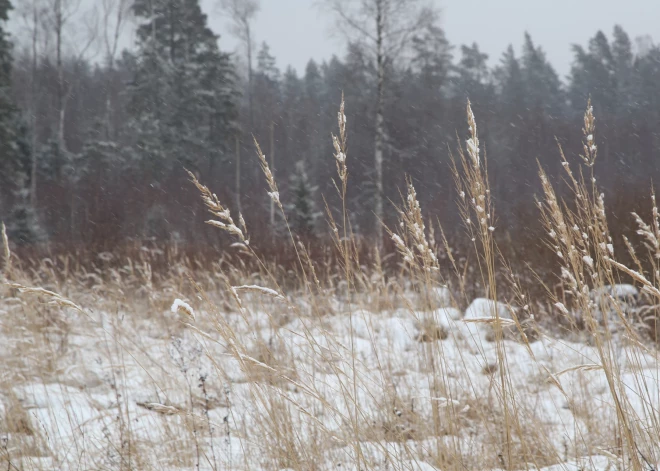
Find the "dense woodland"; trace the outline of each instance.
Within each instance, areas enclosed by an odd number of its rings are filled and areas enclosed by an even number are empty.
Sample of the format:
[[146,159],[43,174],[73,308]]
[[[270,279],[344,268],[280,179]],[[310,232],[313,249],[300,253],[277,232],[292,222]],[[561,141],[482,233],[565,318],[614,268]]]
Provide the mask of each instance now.
[[[595,32],[588,44],[573,46],[574,57],[570,76],[562,81],[530,34],[525,33],[522,49],[507,48],[492,69],[478,44],[454,46],[447,41],[436,15],[419,1],[410,0],[404,13],[390,0],[365,0],[355,15],[366,27],[346,27],[347,49],[325,63],[311,58],[305,70],[280,69],[266,42],[258,42],[249,28],[259,8],[253,0],[223,2],[232,33],[243,39],[245,52],[227,53],[218,32],[210,30],[198,0],[103,0],[102,23],[88,40],[82,37],[80,24],[72,22],[74,2],[63,0],[21,0],[12,18],[23,23],[21,41],[6,33],[10,0],[0,0],[0,177],[0,213],[15,244],[48,246],[89,246],[110,249],[128,241],[152,240],[193,246],[222,244],[218,232],[204,226],[204,209],[184,170],[189,168],[233,210],[243,213],[254,242],[276,245],[284,233],[281,215],[272,210],[254,148],[253,135],[265,152],[280,186],[281,198],[295,232],[307,241],[326,241],[325,200],[331,209],[337,204],[331,132],[336,132],[338,106],[344,92],[348,124],[349,207],[353,231],[367,238],[379,237],[378,218],[392,224],[407,174],[414,181],[424,212],[441,222],[449,238],[460,239],[449,153],[463,143],[467,131],[465,108],[468,97],[473,104],[493,186],[497,236],[516,249],[538,249],[540,229],[533,195],[539,192],[538,163],[552,175],[560,175],[559,142],[571,160],[581,150],[582,118],[589,96],[595,109],[599,155],[595,174],[605,190],[615,235],[628,226],[631,211],[650,209],[649,188],[660,172],[660,46],[644,40],[636,45],[621,27]],[[135,46],[120,52],[117,38],[125,28],[137,28]],[[342,24],[342,2],[329,0],[328,9]],[[87,53],[92,46],[102,51],[93,58]]]

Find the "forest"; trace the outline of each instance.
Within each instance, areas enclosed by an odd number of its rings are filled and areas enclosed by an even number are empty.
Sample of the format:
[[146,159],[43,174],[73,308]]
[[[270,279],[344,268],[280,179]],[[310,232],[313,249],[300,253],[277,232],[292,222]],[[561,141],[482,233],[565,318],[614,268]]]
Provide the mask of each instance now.
[[[497,208],[495,236],[516,253],[536,252],[541,229],[534,197],[540,191],[539,166],[553,176],[561,168],[558,145],[579,150],[583,113],[590,98],[597,117],[598,177],[619,233],[631,227],[630,211],[646,212],[649,187],[658,173],[660,111],[660,45],[641,40],[636,44],[619,25],[608,31],[595,31],[588,44],[574,44],[570,75],[562,80],[528,32],[519,51],[510,46],[492,66],[477,44],[453,45],[446,39],[438,13],[416,0],[383,15],[363,9],[347,18],[345,1],[331,0],[321,6],[343,26],[347,48],[326,62],[309,61],[304,71],[280,69],[266,42],[256,42],[251,27],[260,5],[254,0],[226,0],[218,5],[227,20],[227,32],[211,31],[198,0],[102,0],[95,23],[86,29],[75,19],[80,3],[74,0],[24,0],[13,4],[12,21],[21,23],[20,35],[9,35],[5,24],[0,31],[0,211],[11,241],[20,246],[106,249],[146,241],[192,247],[215,246],[222,241],[214,231],[204,228],[204,209],[185,170],[202,178],[232,210],[241,212],[261,246],[276,248],[285,234],[281,214],[272,208],[255,150],[255,140],[260,144],[280,185],[281,199],[296,234],[313,245],[324,241],[326,210],[340,204],[333,180],[335,172],[331,134],[343,93],[349,129],[347,158],[350,164],[347,198],[354,234],[390,246],[381,226],[394,221],[408,175],[415,184],[425,215],[441,223],[450,241],[463,237],[455,213],[451,157],[465,128],[465,107],[469,98],[477,118]],[[233,54],[223,49],[223,35],[238,36],[242,48]],[[121,35],[135,27],[135,44],[121,51]],[[5,23],[12,8],[11,0],[1,0],[0,17]]]

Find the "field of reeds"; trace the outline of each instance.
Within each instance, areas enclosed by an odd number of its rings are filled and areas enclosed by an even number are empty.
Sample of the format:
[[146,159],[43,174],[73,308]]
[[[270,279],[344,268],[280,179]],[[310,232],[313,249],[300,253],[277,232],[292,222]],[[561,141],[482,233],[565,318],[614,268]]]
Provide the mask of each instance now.
[[[482,470],[657,470],[660,463],[660,393],[657,324],[660,299],[660,221],[653,193],[648,197],[654,219],[646,221],[635,215],[640,245],[625,239],[628,254],[616,254],[607,224],[606,205],[592,171],[597,164],[596,123],[591,104],[585,112],[583,148],[557,150],[572,198],[560,201],[548,176],[539,168],[544,193],[538,197],[538,216],[545,226],[547,251],[560,268],[552,277],[536,275],[533,267],[511,265],[497,241],[497,207],[490,195],[486,158],[478,140],[477,122],[468,103],[466,144],[452,157],[457,206],[472,253],[470,258],[456,258],[439,222],[426,220],[411,180],[398,207],[399,223],[384,229],[396,248],[395,254],[360,248],[345,211],[327,210],[327,255],[317,256],[291,231],[290,242],[296,261],[290,268],[271,262],[250,241],[250,228],[193,174],[189,174],[209,212],[209,229],[227,232],[234,239],[227,251],[204,263],[176,250],[144,247],[132,255],[105,252],[83,262],[73,254],[27,261],[16,255],[3,232],[3,282],[0,306],[0,469],[15,470]],[[342,102],[335,136],[336,192],[345,201],[352,160],[347,145],[349,134]],[[257,155],[270,190],[267,195],[286,219],[276,182],[257,143]]]

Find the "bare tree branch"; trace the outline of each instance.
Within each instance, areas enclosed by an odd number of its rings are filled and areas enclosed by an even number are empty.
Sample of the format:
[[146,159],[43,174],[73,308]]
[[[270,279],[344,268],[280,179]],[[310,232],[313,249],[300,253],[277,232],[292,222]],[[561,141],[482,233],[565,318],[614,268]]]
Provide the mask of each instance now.
[[110,68],[114,68],[114,61],[117,53],[120,37],[125,27],[131,11],[132,4],[132,0],[101,0],[101,4],[103,31],[103,36],[106,59]]
[[[259,0],[220,0],[219,5],[224,14],[229,17],[232,23],[232,31],[237,38],[244,42],[245,46],[248,76],[247,90],[248,104],[248,112],[250,127],[254,128],[253,84],[253,73],[252,64],[253,46],[252,23],[260,8]],[[236,139],[235,185],[235,196],[237,206],[240,212],[241,204],[241,200],[240,173],[241,169],[240,158],[240,139],[237,134]]]

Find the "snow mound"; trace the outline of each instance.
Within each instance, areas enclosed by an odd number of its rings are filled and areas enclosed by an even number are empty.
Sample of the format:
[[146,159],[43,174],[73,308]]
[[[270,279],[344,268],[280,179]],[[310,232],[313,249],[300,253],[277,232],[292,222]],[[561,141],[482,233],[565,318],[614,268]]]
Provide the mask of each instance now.
[[468,334],[466,337],[476,340],[479,338],[486,341],[491,342],[495,340],[495,333],[493,321],[498,315],[502,323],[504,338],[512,340],[516,339],[517,327],[511,323],[506,321],[512,321],[511,308],[505,304],[485,298],[477,298],[470,304],[465,313],[463,320]]
[[409,318],[391,317],[382,320],[380,323],[382,329],[385,345],[395,351],[402,352],[411,350],[415,344],[415,339],[418,335],[418,331],[414,324],[413,320]]
[[432,312],[432,316],[439,323],[446,327],[449,327],[457,321],[463,317],[461,311],[455,308],[449,307],[443,307]]
[[627,284],[617,284],[615,285],[608,285],[592,290],[590,296],[596,305],[596,318],[602,322],[606,317],[610,325],[610,330],[616,330],[619,319],[619,311],[626,315],[629,313],[630,308],[634,308],[637,304],[639,292],[635,286]]
[[592,298],[596,301],[602,300],[603,297],[610,297],[628,302],[634,302],[639,295],[639,291],[635,286],[628,284],[617,284],[615,285],[607,285],[593,290],[591,294]]
[[448,307],[452,305],[452,298],[451,291],[446,287],[436,287],[432,289],[432,299],[435,304],[435,307],[440,308]]
[[505,304],[485,298],[476,298],[470,305],[465,312],[464,319],[470,320],[495,317],[496,312],[500,318],[507,319],[512,319],[509,308]]

